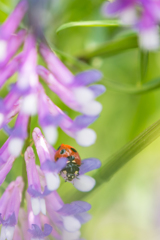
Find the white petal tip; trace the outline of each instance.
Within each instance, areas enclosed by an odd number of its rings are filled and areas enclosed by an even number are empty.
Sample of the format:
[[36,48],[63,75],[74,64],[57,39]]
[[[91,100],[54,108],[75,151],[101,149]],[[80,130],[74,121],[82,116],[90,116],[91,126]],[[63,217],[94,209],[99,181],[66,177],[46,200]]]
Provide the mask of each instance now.
[[0,41],[0,62],[1,62],[5,59],[7,51],[7,41],[1,40]]
[[160,42],[160,40],[158,30],[157,28],[152,28],[154,29],[145,30],[140,32],[139,39],[139,43],[141,47],[142,48],[148,50],[154,51],[154,50],[158,49]]
[[81,234],[80,231],[72,232],[70,232],[63,230],[62,235],[62,240],[78,240],[79,239]]
[[35,94],[31,94],[25,97],[24,98],[22,102],[22,106],[21,108],[22,112],[28,115],[35,115],[37,112],[37,104],[38,106],[37,95]]
[[92,91],[91,90],[84,87],[81,87],[74,90],[74,92],[75,98],[78,103],[82,104],[86,104],[86,102],[88,102],[94,99],[94,95]]
[[6,236],[7,240],[12,240],[13,239],[14,231],[15,227],[7,226],[9,227],[6,227],[5,233],[6,231]]
[[60,180],[58,174],[54,173],[45,173],[46,181],[48,189],[48,190],[53,191],[57,189],[58,189],[58,188],[60,184]]
[[40,207],[41,211],[45,216],[46,214],[46,208],[45,199],[41,198],[40,201]]
[[70,232],[74,232],[79,230],[81,226],[80,222],[75,217],[71,216],[66,216],[64,217],[63,218],[63,223],[65,230]]
[[135,24],[137,20],[137,16],[136,11],[133,7],[128,7],[130,8],[127,8],[123,11],[122,12],[120,15],[120,18],[122,22],[122,24],[127,25],[131,25]]
[[94,101],[91,101],[87,103],[82,107],[81,111],[85,114],[91,116],[95,116],[99,115],[102,110],[102,106],[99,102],[92,100]]
[[0,115],[0,127],[3,122],[4,120],[4,116],[1,112]]
[[38,198],[31,198],[31,202],[32,210],[34,215],[38,215],[40,212],[41,211],[40,202]]
[[19,156],[19,155],[21,152],[23,145],[24,141],[22,139],[18,138],[12,138],[9,143],[8,148],[11,155],[15,157]]
[[43,129],[45,137],[48,143],[52,145],[52,144],[56,144],[54,143],[56,142],[58,137],[58,133],[56,127],[52,126],[46,126],[48,127],[44,127]]
[[77,132],[76,136],[76,140],[78,144],[82,146],[87,147],[95,143],[96,139],[96,134],[94,130],[90,129],[86,129],[88,128],[84,129],[80,131]]
[[73,181],[74,187],[80,191],[85,192],[91,191],[94,187],[96,183],[95,179],[89,176],[85,175],[82,175],[78,176],[78,179],[74,179]]

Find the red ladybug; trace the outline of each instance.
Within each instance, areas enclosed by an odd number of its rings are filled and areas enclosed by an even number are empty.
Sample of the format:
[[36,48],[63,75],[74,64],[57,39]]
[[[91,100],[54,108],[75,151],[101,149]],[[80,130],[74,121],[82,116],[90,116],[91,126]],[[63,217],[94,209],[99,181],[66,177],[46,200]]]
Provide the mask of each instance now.
[[59,158],[64,157],[68,158],[67,164],[65,168],[61,170],[60,174],[67,180],[65,181],[71,181],[79,175],[79,167],[81,164],[81,159],[76,149],[69,145],[63,144],[61,144],[59,148],[57,150],[55,154],[55,160],[56,162]]

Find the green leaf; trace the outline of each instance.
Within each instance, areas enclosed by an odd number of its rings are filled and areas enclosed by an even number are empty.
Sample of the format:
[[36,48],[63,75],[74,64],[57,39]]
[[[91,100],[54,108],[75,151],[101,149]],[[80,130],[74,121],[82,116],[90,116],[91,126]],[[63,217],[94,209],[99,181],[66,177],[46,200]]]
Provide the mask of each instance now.
[[[96,180],[96,185],[94,189],[94,190],[111,179],[115,173],[119,170],[128,162],[139,153],[143,150],[160,136],[160,120],[159,120],[145,130],[130,142],[123,147],[110,157],[106,160],[106,162],[93,176]],[[77,192],[77,194],[73,193],[73,195],[70,194],[68,199],[67,200],[67,201],[72,199],[72,201],[74,200],[78,200],[84,197],[86,197],[88,193],[90,192],[86,193]]]
[[119,20],[116,20],[110,19],[108,20],[104,20],[90,21],[86,21],[72,22],[66,23],[60,26],[57,30],[57,32],[58,32],[65,29],[73,27],[116,27],[121,26],[121,24]]
[[125,50],[136,48],[138,47],[137,35],[134,32],[133,34],[122,36],[115,39],[109,42],[107,42],[91,49],[85,51],[81,54],[77,56],[80,59],[87,61],[92,58],[101,56],[102,57],[109,57],[120,53],[124,51]]
[[117,92],[121,92],[123,93],[136,95],[145,93],[156,89],[160,87],[160,78],[155,79],[151,80],[148,82],[140,86],[132,87],[134,86],[129,86],[122,84],[116,82],[116,83],[112,81],[110,81],[104,78],[105,80],[104,85],[108,88],[106,89],[110,89],[113,90]]

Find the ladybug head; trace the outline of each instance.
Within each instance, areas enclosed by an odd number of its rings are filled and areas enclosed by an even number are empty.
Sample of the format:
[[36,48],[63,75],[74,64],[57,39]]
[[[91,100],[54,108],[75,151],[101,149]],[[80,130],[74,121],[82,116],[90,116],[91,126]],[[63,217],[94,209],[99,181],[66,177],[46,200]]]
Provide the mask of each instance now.
[[75,163],[74,163],[72,159],[71,160],[69,156],[68,158],[69,160],[66,166],[61,172],[61,173],[64,177],[66,180],[67,181],[71,181],[79,175],[79,166]]

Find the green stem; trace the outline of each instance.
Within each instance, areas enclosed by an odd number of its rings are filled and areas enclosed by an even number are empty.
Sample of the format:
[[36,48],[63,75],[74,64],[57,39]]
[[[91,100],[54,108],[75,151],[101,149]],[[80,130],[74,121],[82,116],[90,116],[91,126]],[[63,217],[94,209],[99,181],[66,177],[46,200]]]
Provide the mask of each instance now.
[[[140,134],[135,138],[119,150],[105,161],[105,163],[93,176],[96,180],[96,185],[94,189],[95,190],[104,183],[105,183],[111,179],[116,172],[122,168],[125,164],[139,153],[154,141],[159,137],[160,137],[160,120],[159,120],[146,129]],[[86,193],[78,192],[75,194],[76,193],[71,194],[71,193],[68,195],[66,200],[67,202],[73,200],[71,201],[79,200],[87,196],[90,192]]]
[[141,79],[141,83],[143,83],[145,79],[147,71],[149,57],[149,53],[145,51],[140,51],[140,67]]
[[127,36],[122,36],[113,40],[102,44],[98,46],[91,49],[86,50],[77,56],[77,58],[81,59],[84,61],[88,62],[94,57],[103,57],[107,58],[118,54],[125,51],[126,50],[133,49],[138,47],[138,43],[136,33],[135,35],[134,33]]
[[[22,175],[24,183],[24,186],[22,194],[22,198],[21,207],[24,207],[25,203],[25,196],[28,185],[28,181],[26,168],[26,164],[24,159],[23,158],[22,169]],[[24,146],[23,151],[24,153],[29,145],[30,147],[30,141],[31,125],[31,118],[30,116],[28,123],[28,129],[27,127],[28,136],[26,140]]]

